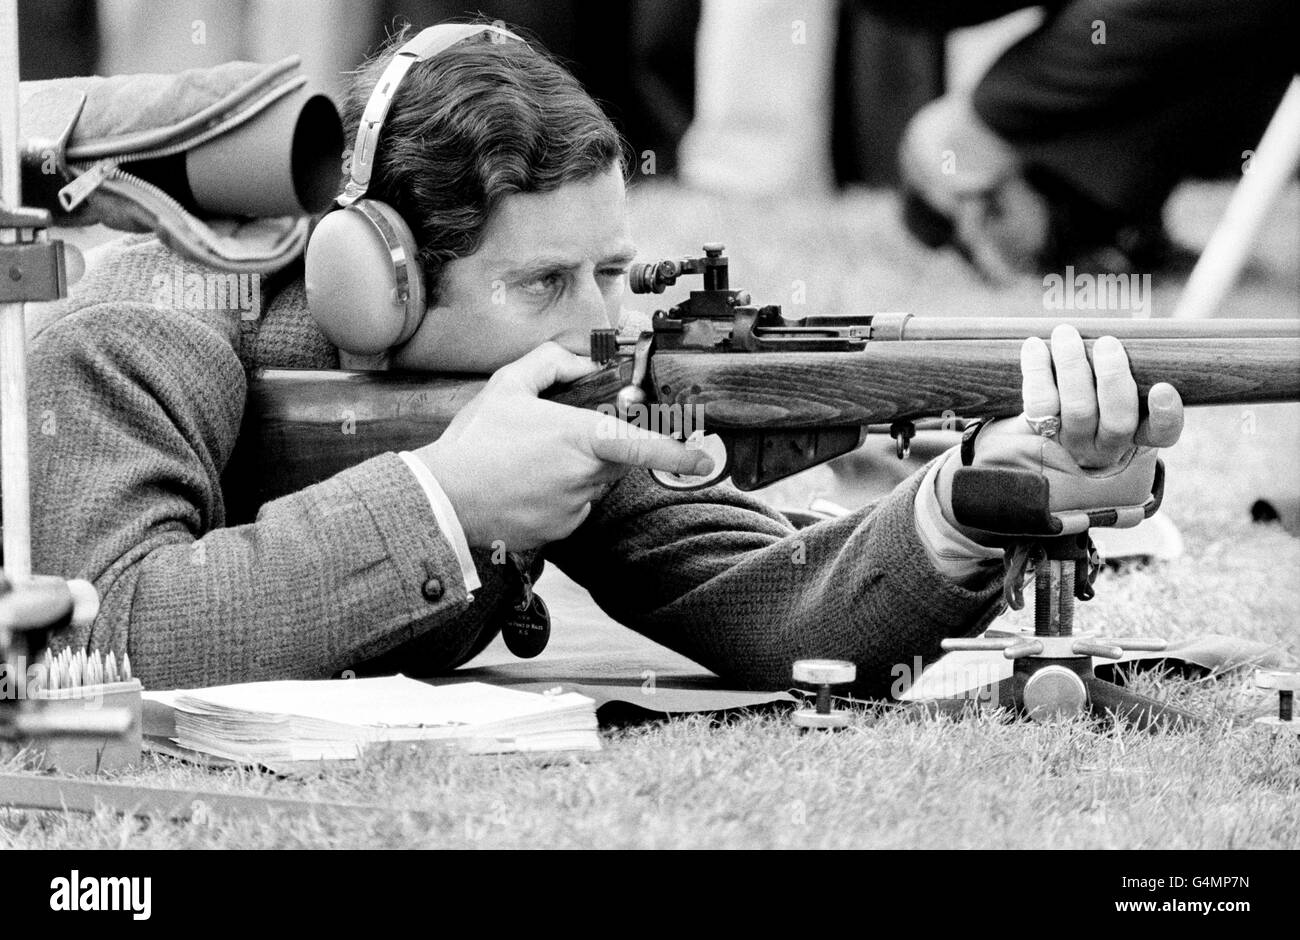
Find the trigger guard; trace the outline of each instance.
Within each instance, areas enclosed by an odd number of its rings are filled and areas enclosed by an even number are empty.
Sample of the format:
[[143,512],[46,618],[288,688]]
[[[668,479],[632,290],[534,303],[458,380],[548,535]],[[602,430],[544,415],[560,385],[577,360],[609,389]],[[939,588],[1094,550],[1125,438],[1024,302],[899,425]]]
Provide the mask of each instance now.
[[714,434],[705,436],[702,442],[703,448],[714,461],[714,470],[709,474],[702,476],[679,474],[658,470],[647,471],[656,484],[667,489],[677,491],[693,491],[707,488],[716,484],[728,476],[730,471],[730,452],[719,435]]

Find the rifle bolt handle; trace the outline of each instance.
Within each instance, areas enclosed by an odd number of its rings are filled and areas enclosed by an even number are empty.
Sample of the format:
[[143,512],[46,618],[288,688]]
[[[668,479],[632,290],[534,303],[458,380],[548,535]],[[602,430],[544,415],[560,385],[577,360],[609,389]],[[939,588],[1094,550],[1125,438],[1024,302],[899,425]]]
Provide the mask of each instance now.
[[616,408],[620,417],[626,417],[633,407],[645,404],[647,396],[643,389],[637,386],[629,385],[620,389],[616,396]]

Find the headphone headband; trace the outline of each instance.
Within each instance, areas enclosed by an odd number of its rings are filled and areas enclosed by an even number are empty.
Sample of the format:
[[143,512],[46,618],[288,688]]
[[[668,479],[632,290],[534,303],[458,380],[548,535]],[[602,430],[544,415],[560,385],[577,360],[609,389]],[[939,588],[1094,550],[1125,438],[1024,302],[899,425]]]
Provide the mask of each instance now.
[[402,46],[382,74],[366,105],[352,150],[349,181],[337,201],[337,206],[346,207],[365,196],[369,186],[377,144],[390,107],[403,78],[414,64],[434,57],[454,45],[471,37],[485,33],[520,42],[524,41],[518,36],[500,27],[478,24],[442,24],[426,28]]

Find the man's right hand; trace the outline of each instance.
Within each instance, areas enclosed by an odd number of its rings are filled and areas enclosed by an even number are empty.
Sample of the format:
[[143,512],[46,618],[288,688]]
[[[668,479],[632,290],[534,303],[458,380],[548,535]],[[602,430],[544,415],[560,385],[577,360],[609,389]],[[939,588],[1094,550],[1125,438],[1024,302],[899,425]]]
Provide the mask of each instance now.
[[540,400],[537,395],[556,383],[573,381],[598,369],[597,365],[550,342],[495,372],[483,390],[455,417],[440,439],[413,452],[425,462],[450,500],[471,547],[487,548],[500,539],[511,552],[529,550],[566,537],[578,527],[610,486],[635,467],[698,475],[711,473],[712,461],[703,453],[665,436],[632,426],[609,415]]

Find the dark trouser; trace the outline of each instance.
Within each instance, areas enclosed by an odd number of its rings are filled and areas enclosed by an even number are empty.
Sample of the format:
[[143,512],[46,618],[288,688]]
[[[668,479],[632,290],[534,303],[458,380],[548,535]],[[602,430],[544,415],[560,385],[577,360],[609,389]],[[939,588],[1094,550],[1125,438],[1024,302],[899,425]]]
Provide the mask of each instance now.
[[1295,0],[1075,0],[1051,12],[1044,26],[1022,40],[999,59],[975,90],[975,109],[994,130],[1020,148],[1025,157],[1108,208],[1139,216],[1156,214],[1175,185],[1185,177],[1240,173],[1245,151],[1254,149],[1300,60],[1300,7]]
[[[1154,218],[1176,183],[1188,177],[1240,173],[1244,151],[1253,150],[1300,62],[1300,2],[1292,0],[1059,0],[1048,3],[1045,23],[1001,56],[974,91],[975,110],[991,128],[1018,148],[1030,163],[1105,207],[1129,216]],[[910,19],[950,28],[993,18],[1028,4],[1014,0],[876,0],[867,6]]]

